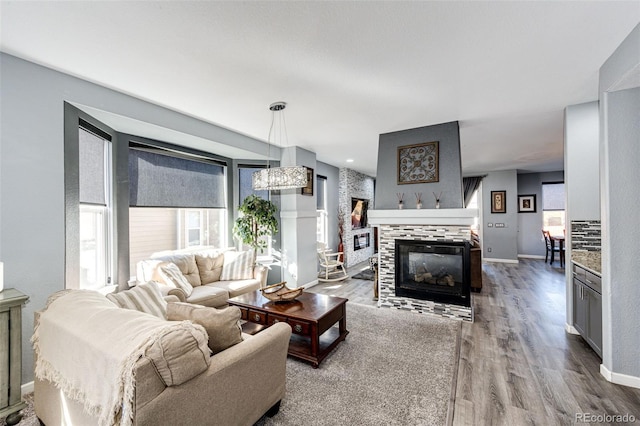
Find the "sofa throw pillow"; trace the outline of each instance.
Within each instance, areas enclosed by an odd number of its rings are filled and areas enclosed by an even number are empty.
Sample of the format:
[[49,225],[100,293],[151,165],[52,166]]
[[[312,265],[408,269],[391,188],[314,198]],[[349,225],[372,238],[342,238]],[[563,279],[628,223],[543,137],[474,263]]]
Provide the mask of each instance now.
[[130,309],[148,313],[163,319],[167,320],[167,303],[163,298],[158,283],[151,281],[151,282],[140,284],[127,290],[116,293],[111,293],[106,296],[110,301],[121,308]]
[[220,279],[224,262],[224,253],[212,253],[210,254],[195,254],[195,260],[198,268],[202,283],[207,284],[221,280]]
[[164,262],[176,264],[183,275],[193,287],[200,286],[201,284],[199,273],[195,260],[194,254],[184,253],[185,254],[180,253],[168,254],[160,256],[155,253],[151,255],[151,259],[164,261]]
[[250,250],[248,251],[242,251],[238,252],[234,251],[229,251],[224,253],[224,262],[221,275],[220,280],[224,281],[229,280],[235,280],[250,279],[254,278],[253,272],[255,261],[255,250]]
[[241,313],[238,307],[232,306],[222,309],[220,309],[187,303],[177,302],[175,303],[169,303],[167,309],[167,318],[171,321],[176,321],[189,320],[194,323],[203,326],[209,336],[208,345],[214,355],[242,341],[242,330],[239,321],[241,317]]
[[172,323],[177,325],[156,337],[152,344],[146,348],[145,355],[150,359],[163,382],[168,386],[177,386],[204,372],[210,366],[210,350],[207,344],[206,330],[194,323]]
[[159,272],[160,274],[166,283],[167,283],[183,290],[188,298],[193,292],[193,287],[190,283],[182,273],[176,264],[172,263],[168,263],[159,267]]

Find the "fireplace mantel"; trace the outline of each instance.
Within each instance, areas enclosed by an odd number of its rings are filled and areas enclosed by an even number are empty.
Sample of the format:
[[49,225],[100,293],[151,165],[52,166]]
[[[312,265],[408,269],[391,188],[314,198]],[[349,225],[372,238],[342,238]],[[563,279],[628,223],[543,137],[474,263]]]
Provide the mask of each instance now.
[[467,226],[473,225],[478,214],[478,209],[466,209],[459,208],[455,209],[377,209],[368,211],[368,223],[373,226],[386,225],[444,225]]

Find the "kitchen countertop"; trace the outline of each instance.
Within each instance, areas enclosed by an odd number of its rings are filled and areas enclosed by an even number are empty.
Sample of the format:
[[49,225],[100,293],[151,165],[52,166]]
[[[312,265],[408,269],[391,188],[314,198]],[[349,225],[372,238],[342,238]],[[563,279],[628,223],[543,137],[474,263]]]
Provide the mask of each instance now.
[[601,251],[574,250],[571,251],[571,261],[584,268],[598,275],[601,275]]

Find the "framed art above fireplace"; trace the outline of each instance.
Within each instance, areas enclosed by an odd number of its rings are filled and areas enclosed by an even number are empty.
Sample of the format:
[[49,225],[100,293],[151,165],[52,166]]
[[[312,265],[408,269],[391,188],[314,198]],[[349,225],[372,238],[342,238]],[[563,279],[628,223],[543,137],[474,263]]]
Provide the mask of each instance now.
[[397,179],[397,184],[411,184],[439,182],[439,150],[438,141],[397,147],[398,174]]

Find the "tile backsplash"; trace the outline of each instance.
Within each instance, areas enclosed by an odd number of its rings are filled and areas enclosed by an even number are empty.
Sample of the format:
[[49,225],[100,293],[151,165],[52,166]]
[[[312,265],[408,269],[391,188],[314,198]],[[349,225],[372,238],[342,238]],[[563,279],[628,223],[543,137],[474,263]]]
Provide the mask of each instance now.
[[571,221],[571,246],[572,250],[601,251],[601,222],[598,220],[589,220],[587,221]]

